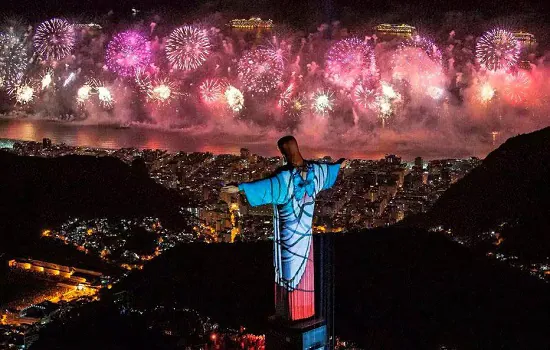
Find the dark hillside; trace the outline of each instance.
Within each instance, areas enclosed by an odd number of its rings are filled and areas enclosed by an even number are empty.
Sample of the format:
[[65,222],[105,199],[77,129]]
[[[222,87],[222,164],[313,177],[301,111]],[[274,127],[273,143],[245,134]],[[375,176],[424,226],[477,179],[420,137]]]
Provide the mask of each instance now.
[[[351,233],[335,238],[335,320],[336,334],[346,339],[354,340],[366,349],[440,349],[441,345],[463,349],[549,349],[550,337],[546,329],[550,321],[550,287],[543,282],[515,271],[502,264],[472,255],[469,250],[439,235],[419,230],[389,228],[385,229]],[[137,271],[109,293],[116,293],[123,290],[131,295],[132,303],[138,307],[147,309],[160,305],[187,305],[228,326],[245,325],[255,332],[265,331],[267,316],[273,311],[273,287],[271,243],[223,244],[212,245],[202,244],[181,245],[148,264],[143,271]],[[101,345],[102,338],[88,339],[84,330],[66,324],[67,337],[51,339],[63,350],[84,344],[90,348]],[[133,347],[124,334],[114,335],[108,330],[117,327],[99,314],[92,317],[106,321],[94,324],[94,332],[116,337],[113,342]],[[41,338],[42,344],[47,344],[48,338]]]
[[70,217],[88,218],[107,217],[111,218],[126,217],[158,216],[165,226],[184,226],[187,220],[178,213],[179,207],[185,205],[184,199],[156,183],[145,174],[112,157],[68,156],[55,158],[23,157],[0,151],[0,252],[7,252],[13,255],[30,255],[34,251],[43,256],[44,249],[34,249],[45,243],[38,239],[41,229],[54,227]]

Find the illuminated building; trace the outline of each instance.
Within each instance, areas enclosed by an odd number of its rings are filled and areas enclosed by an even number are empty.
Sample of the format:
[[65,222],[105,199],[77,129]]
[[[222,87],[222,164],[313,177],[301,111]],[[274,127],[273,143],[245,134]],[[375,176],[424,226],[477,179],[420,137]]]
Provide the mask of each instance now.
[[270,20],[263,20],[260,18],[251,17],[250,19],[232,19],[228,25],[232,28],[245,29],[271,29],[273,26],[273,21],[269,19]]
[[388,38],[388,39],[396,37],[409,38],[416,34],[416,28],[412,26],[405,24],[380,24],[374,27],[376,35],[381,38]]
[[386,155],[385,158],[386,163],[396,165],[400,165],[401,163],[401,158],[395,155],[393,155],[389,154],[391,155]]
[[31,259],[13,259],[8,261],[8,266],[13,269],[19,269],[52,277],[58,279],[62,279],[76,286],[81,285],[92,288],[99,288],[101,276],[103,277],[102,273],[89,270],[72,267]]
[[519,32],[513,32],[512,34],[516,39],[519,44],[520,44],[522,49],[527,49],[525,50],[532,49],[536,44],[536,39],[534,35],[533,34],[521,31],[517,31]]
[[86,29],[101,30],[102,28],[102,26],[96,23],[80,23],[72,25],[76,28],[82,29],[82,28]]

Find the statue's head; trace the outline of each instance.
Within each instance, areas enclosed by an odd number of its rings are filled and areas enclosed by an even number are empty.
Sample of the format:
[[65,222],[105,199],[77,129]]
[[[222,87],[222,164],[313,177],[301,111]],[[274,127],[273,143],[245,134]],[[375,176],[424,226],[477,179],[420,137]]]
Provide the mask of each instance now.
[[291,161],[298,158],[297,157],[301,158],[300,152],[298,146],[297,140],[291,135],[287,135],[279,139],[277,143],[278,147],[280,151],[287,161]]

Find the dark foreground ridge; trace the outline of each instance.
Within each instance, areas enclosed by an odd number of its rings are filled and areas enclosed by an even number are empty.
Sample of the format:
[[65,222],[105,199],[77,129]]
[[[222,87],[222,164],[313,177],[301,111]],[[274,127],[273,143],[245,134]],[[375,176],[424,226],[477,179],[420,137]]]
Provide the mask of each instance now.
[[450,228],[453,235],[461,236],[473,241],[483,232],[493,230],[500,232],[505,239],[501,248],[521,257],[536,259],[545,258],[550,255],[550,170],[550,127],[528,134],[519,135],[508,140],[496,150],[489,154],[482,164],[445,192],[426,216],[414,218],[414,224],[424,227],[435,227],[441,225],[446,229]]
[[[547,284],[483,257],[476,257],[467,249],[440,235],[418,230],[389,228],[344,234],[335,239],[335,318],[336,334],[355,341],[366,349],[439,349],[441,345],[463,349],[547,349],[550,344],[550,336],[546,330],[549,323],[550,289]],[[193,244],[178,246],[145,266],[144,271],[137,271],[103,298],[99,305],[90,305],[78,320],[61,326],[47,328],[37,344],[37,349],[71,349],[76,347],[95,348],[106,343],[117,344],[117,349],[131,349],[142,340],[159,349],[174,348],[160,340],[160,334],[151,334],[144,325],[120,319],[110,298],[121,291],[126,291],[135,307],[152,308],[158,305],[186,305],[229,325],[245,325],[257,332],[265,331],[267,316],[273,312],[273,287],[271,242],[215,245]]]
[[[3,219],[0,223],[0,251],[15,255],[29,255],[37,259],[43,258],[52,261],[62,263],[53,259],[51,252],[44,252],[50,243],[40,239],[40,230],[57,226],[69,217],[90,218],[106,217],[110,218],[154,216],[159,217],[165,225],[184,225],[185,221],[178,213],[179,207],[185,205],[184,200],[176,194],[157,184],[149,178],[144,164],[137,162],[130,167],[116,158],[104,157],[78,156],[74,155],[55,158],[23,157],[0,151],[0,215]],[[63,253],[54,257],[63,260]]]
[[[430,233],[422,229],[403,227],[343,233],[334,237],[335,301],[335,333],[368,349],[439,349],[443,346],[460,349],[549,349],[550,341],[547,326],[550,322],[550,285],[494,260],[476,254],[439,233]],[[33,348],[40,349],[172,349],[189,341],[175,336],[169,342],[162,331],[164,323],[158,321],[153,328],[149,319],[121,314],[121,305],[149,310],[162,306],[191,307],[227,326],[246,326],[255,333],[265,332],[267,317],[273,313],[273,269],[272,242],[226,244],[182,244],[164,253],[109,290],[104,290],[100,301],[76,308],[70,322],[60,323],[54,322],[41,330],[40,338]],[[183,199],[153,182],[139,164],[131,167],[116,159],[75,156],[48,159],[16,156],[0,152],[0,218],[0,253],[23,255],[27,253],[38,259],[77,259],[51,249],[39,236],[40,229],[62,222],[72,215],[83,218],[157,216],[168,225],[185,225],[184,219],[178,215],[178,207],[187,205]],[[481,168],[475,170],[451,189],[453,195],[444,195],[429,216],[428,226],[436,224],[452,225],[466,234],[472,229],[484,229],[504,219],[515,218],[520,228],[529,227],[524,223],[548,223],[548,189],[550,129],[512,139],[488,157]],[[190,326],[176,317],[184,335]],[[125,301],[115,303],[123,294]]]

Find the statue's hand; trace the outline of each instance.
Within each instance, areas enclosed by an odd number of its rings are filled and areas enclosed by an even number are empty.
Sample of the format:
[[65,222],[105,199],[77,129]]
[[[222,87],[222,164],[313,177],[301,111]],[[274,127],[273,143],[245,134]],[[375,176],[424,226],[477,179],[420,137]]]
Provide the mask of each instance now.
[[228,186],[224,186],[221,188],[221,192],[229,193],[234,194],[232,193],[237,193],[239,192],[239,188],[237,186],[231,185],[226,185]]

